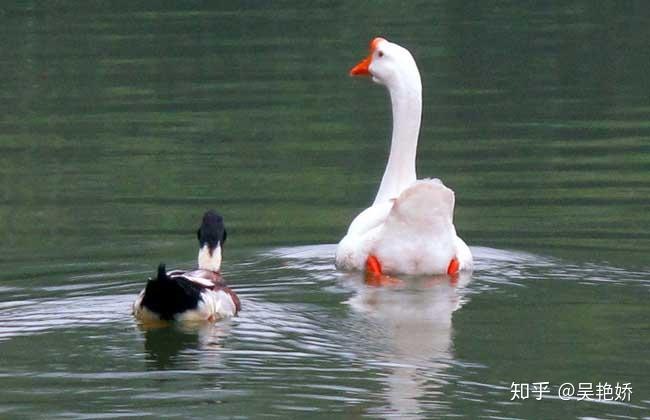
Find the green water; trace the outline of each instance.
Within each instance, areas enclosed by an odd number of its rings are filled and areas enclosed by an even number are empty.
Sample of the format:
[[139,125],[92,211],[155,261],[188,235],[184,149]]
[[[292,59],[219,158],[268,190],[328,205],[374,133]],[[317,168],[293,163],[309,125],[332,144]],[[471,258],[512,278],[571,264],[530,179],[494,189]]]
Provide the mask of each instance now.
[[[642,2],[577,2],[562,6],[531,2],[275,2],[271,3],[12,1],[0,4],[0,374],[0,418],[210,417],[347,418],[641,418],[650,416],[649,312],[647,302],[650,285],[650,79],[647,75],[650,31]],[[418,279],[404,289],[375,289],[333,268],[333,249],[354,216],[372,201],[385,165],[390,133],[390,106],[385,90],[369,81],[348,78],[347,70],[366,54],[368,41],[379,34],[410,48],[420,66],[424,88],[424,116],[417,161],[419,177],[437,176],[456,191],[456,228],[475,253],[476,272],[451,284],[447,279]],[[235,319],[199,329],[140,329],[129,314],[132,300],[161,260],[173,267],[192,267],[197,252],[194,232],[205,209],[214,207],[224,214],[229,234],[223,274],[242,299],[243,312]],[[557,387],[564,383],[632,383],[630,402],[560,400]],[[544,399],[512,400],[511,383],[550,382]]]

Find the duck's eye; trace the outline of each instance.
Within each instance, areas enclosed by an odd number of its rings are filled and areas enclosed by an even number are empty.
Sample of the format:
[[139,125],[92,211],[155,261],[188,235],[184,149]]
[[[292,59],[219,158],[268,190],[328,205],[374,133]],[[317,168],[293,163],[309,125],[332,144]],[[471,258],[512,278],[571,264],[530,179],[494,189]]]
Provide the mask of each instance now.
[[378,52],[378,57],[380,57],[380,58],[384,56],[384,53],[381,51]]

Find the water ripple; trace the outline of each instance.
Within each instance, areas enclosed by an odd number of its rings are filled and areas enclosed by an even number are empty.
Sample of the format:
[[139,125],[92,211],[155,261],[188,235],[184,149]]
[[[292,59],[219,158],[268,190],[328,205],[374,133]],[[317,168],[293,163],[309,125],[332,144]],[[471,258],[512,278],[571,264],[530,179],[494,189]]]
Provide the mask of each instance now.
[[[426,413],[454,413],[453,398],[481,406],[489,418],[503,416],[502,399],[510,390],[501,383],[493,384],[466,379],[491,368],[488,364],[458,355],[454,342],[457,335],[456,314],[472,315],[464,310],[476,299],[529,291],[538,282],[568,281],[572,284],[594,287],[616,284],[648,286],[648,274],[593,264],[565,264],[555,259],[527,253],[475,247],[476,270],[473,276],[463,275],[453,283],[447,278],[411,278],[403,288],[379,288],[366,285],[359,274],[337,272],[332,265],[334,245],[271,249],[244,260],[232,261],[225,274],[242,299],[244,309],[237,318],[212,325],[143,328],[131,320],[130,304],[145,280],[138,270],[119,270],[116,279],[127,273],[124,279],[110,283],[111,272],[96,276],[73,275],[77,283],[31,289],[14,287],[0,290],[4,302],[0,305],[0,340],[10,346],[22,337],[47,337],[57,331],[64,332],[69,348],[86,347],[97,339],[104,344],[93,352],[122,362],[115,368],[80,370],[64,363],[61,371],[0,373],[16,382],[14,392],[21,393],[20,377],[44,384],[63,379],[88,384],[103,384],[117,395],[126,383],[136,387],[130,399],[158,401],[169,399],[193,401],[246,399],[261,387],[282,393],[282,402],[269,402],[271,408],[280,412],[307,412],[321,410],[339,410],[345,406],[363,406],[369,415],[409,417],[427,417]],[[163,386],[150,387],[152,381],[201,381],[218,384],[219,391],[203,388],[199,391],[166,390]],[[74,353],[71,360],[85,360],[86,354]],[[145,361],[144,370],[132,367]],[[30,387],[33,396],[39,389]]]

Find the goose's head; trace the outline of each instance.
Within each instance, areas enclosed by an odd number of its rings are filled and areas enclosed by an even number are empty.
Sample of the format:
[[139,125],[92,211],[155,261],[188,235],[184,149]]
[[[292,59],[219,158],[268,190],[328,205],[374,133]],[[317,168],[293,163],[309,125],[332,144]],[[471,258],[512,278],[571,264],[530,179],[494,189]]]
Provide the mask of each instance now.
[[404,89],[421,91],[421,84],[420,75],[414,59],[410,52],[406,49],[381,37],[375,37],[370,44],[370,52],[369,56],[360,62],[350,70],[350,76],[364,75],[371,76],[374,82],[384,85],[390,90]]
[[204,214],[201,225],[197,232],[199,244],[199,248],[198,262],[199,268],[216,272],[220,270],[222,255],[223,244],[225,243],[227,235],[222,216],[211,209]]

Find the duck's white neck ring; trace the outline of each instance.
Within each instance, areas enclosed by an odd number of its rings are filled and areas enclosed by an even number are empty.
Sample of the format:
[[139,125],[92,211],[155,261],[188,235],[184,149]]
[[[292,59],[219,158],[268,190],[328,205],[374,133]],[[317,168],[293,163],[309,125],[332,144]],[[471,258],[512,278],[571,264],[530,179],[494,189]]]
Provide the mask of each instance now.
[[406,188],[416,181],[416,161],[417,145],[421,121],[422,105],[421,86],[419,79],[415,85],[411,87],[403,85],[389,87],[392,107],[393,126],[390,153],[384,174],[374,204],[378,204],[397,197]]
[[207,270],[219,273],[222,259],[221,247],[218,244],[210,253],[210,248],[208,244],[206,244],[199,250],[198,259],[198,265],[199,269]]

